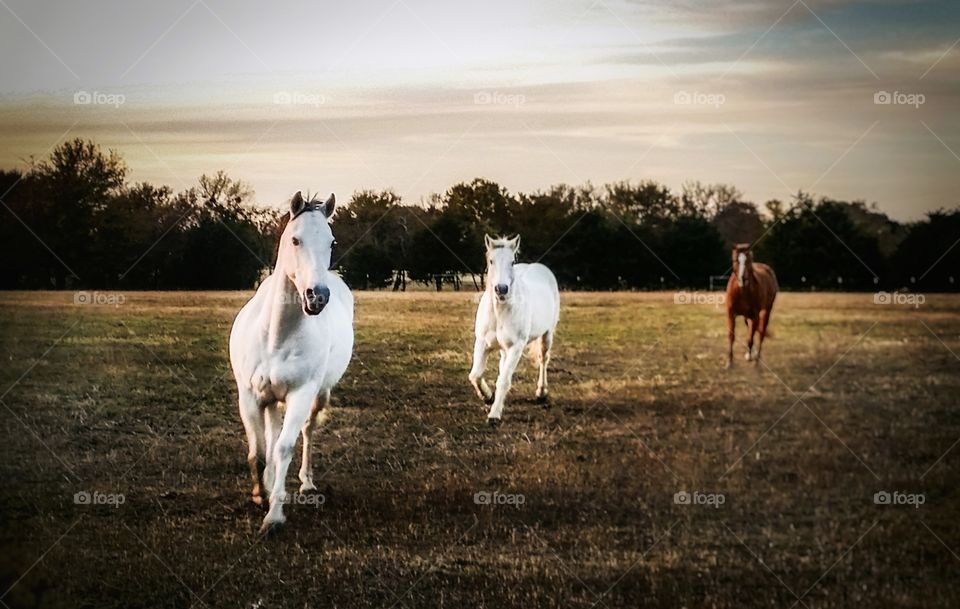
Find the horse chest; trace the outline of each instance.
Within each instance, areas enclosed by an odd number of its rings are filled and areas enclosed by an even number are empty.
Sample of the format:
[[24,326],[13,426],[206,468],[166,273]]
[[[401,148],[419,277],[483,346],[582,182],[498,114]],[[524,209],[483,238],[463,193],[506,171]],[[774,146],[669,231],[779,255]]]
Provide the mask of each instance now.
[[734,314],[750,317],[754,315],[760,307],[757,306],[755,294],[750,291],[738,288],[736,288],[727,292],[728,305]]
[[514,344],[520,342],[526,342],[527,338],[527,324],[521,316],[508,316],[504,315],[497,318],[495,331],[497,343],[503,348],[508,348]]
[[750,317],[754,315],[755,311],[754,312],[755,307],[748,302],[742,300],[735,303],[733,307],[733,311],[738,315],[742,315]]
[[283,400],[290,389],[301,385],[315,377],[317,370],[317,362],[315,358],[308,357],[306,353],[293,349],[284,349],[266,355],[255,372],[252,385],[262,401]]

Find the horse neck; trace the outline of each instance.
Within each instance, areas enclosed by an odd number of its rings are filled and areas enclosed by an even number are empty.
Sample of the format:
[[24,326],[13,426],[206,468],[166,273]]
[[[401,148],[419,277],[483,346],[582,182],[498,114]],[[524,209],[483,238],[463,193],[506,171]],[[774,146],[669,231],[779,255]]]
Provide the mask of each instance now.
[[292,334],[303,320],[304,314],[301,309],[298,292],[294,284],[288,279],[287,275],[278,268],[274,271],[268,308],[268,345],[270,350],[276,350],[290,334]]

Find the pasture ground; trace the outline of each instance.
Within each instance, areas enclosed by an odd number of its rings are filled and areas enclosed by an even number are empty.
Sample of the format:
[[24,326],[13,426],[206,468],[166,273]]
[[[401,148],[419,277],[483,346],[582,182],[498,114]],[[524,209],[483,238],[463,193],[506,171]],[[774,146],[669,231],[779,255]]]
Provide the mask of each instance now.
[[[5,607],[574,607],[960,607],[960,476],[960,297],[929,295],[921,308],[875,304],[871,294],[783,294],[775,307],[765,362],[759,371],[743,362],[744,326],[738,326],[737,367],[724,371],[725,325],[723,307],[674,304],[673,293],[565,293],[551,377],[552,407],[543,409],[533,401],[535,368],[523,362],[499,431],[486,428],[484,409],[468,385],[475,293],[357,293],[356,356],[334,397],[335,415],[317,439],[317,482],[325,501],[289,506],[287,527],[277,540],[257,535],[263,512],[250,502],[245,445],[225,348],[230,322],[249,293],[126,293],[121,305],[73,305],[73,293],[0,293],[1,388],[0,599]],[[873,497],[884,490],[903,500],[923,505],[877,505]],[[299,457],[291,468],[288,489],[295,492]],[[676,492],[695,497],[688,505],[675,502]],[[76,493],[90,493],[90,503],[76,503]]]

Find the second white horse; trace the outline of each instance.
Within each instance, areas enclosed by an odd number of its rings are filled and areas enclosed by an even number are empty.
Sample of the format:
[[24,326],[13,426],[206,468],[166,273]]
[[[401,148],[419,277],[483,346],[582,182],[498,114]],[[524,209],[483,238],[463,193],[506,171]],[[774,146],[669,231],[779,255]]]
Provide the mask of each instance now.
[[[547,372],[555,330],[559,317],[559,289],[553,273],[543,264],[516,264],[520,239],[519,235],[511,239],[485,237],[487,270],[486,289],[481,298],[477,312],[475,329],[476,337],[470,381],[479,396],[489,405],[488,423],[495,427],[500,424],[505,401],[512,383],[512,377],[526,346],[536,342],[534,350],[539,366],[539,374],[536,396],[540,401],[545,401],[548,395]],[[501,354],[497,381],[493,392],[483,377],[488,354],[498,347]]]

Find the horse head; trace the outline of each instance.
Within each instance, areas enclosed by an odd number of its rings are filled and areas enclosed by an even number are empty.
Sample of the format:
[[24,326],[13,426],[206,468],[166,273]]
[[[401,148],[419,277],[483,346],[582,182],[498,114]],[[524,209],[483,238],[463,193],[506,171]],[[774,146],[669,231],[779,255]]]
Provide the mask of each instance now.
[[752,269],[753,259],[751,245],[747,243],[741,243],[734,246],[732,252],[733,271],[736,275],[739,288],[747,287],[753,280],[753,267]]
[[332,249],[335,242],[328,220],[333,213],[335,206],[335,197],[332,193],[324,203],[312,197],[306,201],[299,190],[290,201],[290,218],[281,237],[277,267],[296,288],[304,313],[308,315],[318,315],[330,300],[330,291],[328,287]]
[[519,250],[520,236],[518,235],[512,238],[495,238],[485,235],[487,270],[487,282],[493,287],[494,295],[499,302],[505,302],[510,298],[514,275],[513,267]]

